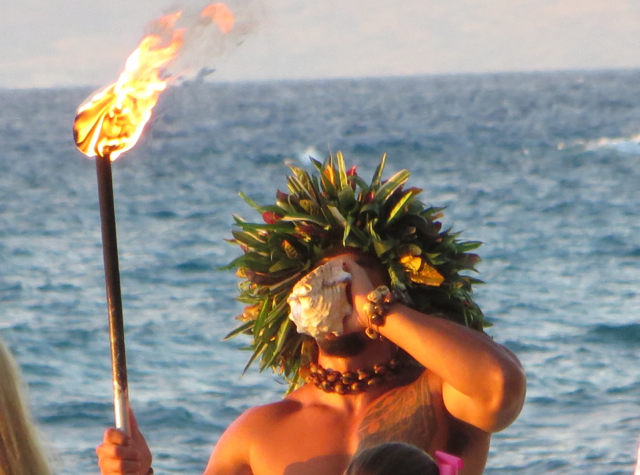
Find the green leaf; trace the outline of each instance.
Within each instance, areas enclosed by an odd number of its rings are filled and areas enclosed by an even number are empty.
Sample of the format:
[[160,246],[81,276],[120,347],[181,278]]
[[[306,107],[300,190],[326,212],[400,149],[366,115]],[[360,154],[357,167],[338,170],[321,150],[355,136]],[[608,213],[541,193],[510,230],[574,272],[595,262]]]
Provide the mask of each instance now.
[[255,321],[255,324],[253,330],[254,339],[257,341],[261,339],[260,332],[264,326],[265,320],[269,312],[269,303],[270,305],[269,299],[265,299],[262,306],[259,314]]
[[244,375],[252,364],[260,355],[264,350],[266,346],[264,343],[260,343],[255,345],[254,352],[245,366],[242,374]]
[[295,187],[295,193],[301,197],[305,197],[310,200],[317,205],[315,193],[312,188],[310,192],[310,189],[312,186],[307,174],[305,182],[299,179],[299,177],[293,176],[289,176],[288,179],[289,183]]
[[349,175],[348,179],[350,183],[355,183],[356,185],[360,190],[360,191],[363,196],[369,193],[369,185],[360,177],[356,175]]
[[319,173],[320,174],[322,173],[323,169],[323,163],[312,157],[310,157],[310,159],[313,165]]
[[380,256],[384,254],[390,250],[394,249],[397,243],[395,241],[389,240],[385,240],[387,241],[374,241],[373,243],[374,251],[375,249],[377,255]]
[[302,183],[305,188],[307,188],[310,182],[310,176],[307,171],[297,167],[290,167],[294,172],[298,180]]
[[262,300],[252,295],[242,294],[235,298],[236,301],[248,305],[253,305],[258,303]]
[[402,209],[407,201],[413,196],[413,190],[407,190],[402,196],[398,202],[390,212],[386,222],[391,222],[398,214]]
[[404,268],[399,262],[391,262],[388,269],[391,281],[392,286],[403,292],[407,292],[406,291]]
[[379,219],[375,218],[367,222],[366,225],[368,231],[374,241],[379,241],[381,240],[377,233],[375,229],[375,225],[376,225],[378,220]]
[[229,333],[223,338],[223,341],[225,341],[248,330],[252,328],[255,322],[253,320],[249,320],[233,330]]
[[336,155],[338,167],[338,181],[339,189],[342,190],[348,186],[348,182],[346,172],[346,168],[344,158],[340,150]]
[[250,247],[254,247],[266,244],[266,241],[262,238],[255,234],[243,231],[233,230],[232,234],[236,240]]
[[242,192],[239,192],[239,195],[248,205],[256,210],[261,213],[263,212],[262,210],[263,208]]
[[369,244],[369,238],[359,229],[355,226],[349,221],[349,232],[346,236],[346,227],[345,230],[346,240],[343,236],[343,245],[353,247],[359,247],[366,251]]
[[306,212],[311,215],[318,215],[320,211],[319,205],[318,204],[315,200],[307,199],[301,199],[299,203],[300,207]]
[[279,355],[286,341],[286,337],[293,323],[290,319],[287,318],[285,323],[280,326],[276,340],[273,346],[273,353],[267,361],[264,361],[265,367],[270,366]]
[[447,208],[445,207],[429,207],[420,212],[419,215],[425,218],[430,221],[436,220],[441,218],[434,218],[435,214],[436,215]]
[[352,219],[349,217],[347,221],[346,225],[344,228],[342,243],[343,246],[347,246],[346,242],[347,244],[348,239],[351,229],[352,223]]
[[322,199],[320,191],[321,191],[321,186],[318,180],[318,176],[313,174],[312,179],[312,185],[316,196],[316,200],[320,203],[322,202]]
[[386,153],[384,153],[381,158],[380,164],[377,167],[374,173],[371,184],[370,189],[373,190],[377,189],[380,186],[381,178],[384,168],[386,161]]
[[391,194],[408,180],[410,173],[408,170],[401,170],[395,174],[381,186],[375,194],[373,198],[373,202],[381,203],[385,201]]
[[368,213],[366,212],[372,213],[376,216],[378,216],[380,212],[380,204],[374,202],[370,202],[361,208],[361,214],[364,213]]
[[440,253],[427,253],[424,255],[426,255],[430,265],[435,266],[442,265],[446,263],[447,263],[447,257]]
[[288,213],[286,216],[282,217],[281,221],[290,222],[298,221],[302,221],[311,222],[319,225],[323,227],[329,223],[319,218],[322,216],[310,216],[304,213],[300,213],[294,212],[296,213]]
[[[269,313],[269,317],[266,320],[267,323],[270,323],[277,319],[284,317],[286,318],[286,314],[287,314],[286,310],[288,306],[287,295],[285,295],[272,309]],[[272,301],[275,302],[274,303],[278,301],[275,297]]]
[[290,195],[299,195],[304,187],[302,185],[299,181],[297,177],[293,175],[291,175],[286,177],[287,181],[287,185],[288,191]]
[[[276,284],[269,286],[270,292],[275,293],[288,286],[292,284],[292,281],[298,281],[302,276],[302,271],[296,273],[290,277]],[[308,261],[307,264],[303,267],[308,267]]]
[[293,231],[292,225],[288,223],[277,224],[255,223],[250,223],[245,222],[236,224],[243,230],[252,232],[263,231],[279,232],[289,233]]
[[250,253],[243,254],[239,256],[235,259],[228,265],[229,269],[236,268],[249,268],[253,271],[260,272],[267,272],[271,264],[269,257],[264,255],[253,252],[248,252]]
[[338,195],[338,198],[340,209],[345,210],[348,214],[356,205],[355,193],[351,186],[347,184],[348,185],[341,189]]
[[320,177],[322,186],[322,188],[328,196],[328,197],[333,199],[337,198],[337,190],[336,188],[328,177],[323,173]]
[[424,205],[420,200],[416,199],[412,199],[408,204],[407,207],[408,205],[407,213],[410,214],[416,215],[420,215],[420,211],[422,210]]
[[299,266],[299,262],[294,259],[281,259],[272,266],[270,267],[269,272],[273,273],[284,270],[293,268]]
[[347,226],[347,221],[345,218],[335,206],[327,206],[326,208],[330,211],[332,215],[343,229]]
[[361,241],[363,246],[366,243],[368,243],[369,239],[367,235],[357,227],[352,227],[352,235],[354,235]]
[[456,251],[459,253],[463,253],[476,249],[482,245],[483,243],[479,241],[467,241],[469,242],[464,242],[456,243]]
[[277,206],[280,208],[279,215],[291,213],[296,213],[297,211],[295,207],[289,202],[290,198],[291,197],[289,197],[286,202],[281,201],[277,201]]
[[280,314],[272,311],[270,314],[270,321],[266,324],[264,328],[261,336],[263,341],[267,343],[267,348],[274,346],[272,341],[273,337],[277,334],[280,324],[284,322],[284,319],[276,318],[274,316],[280,317]]
[[240,216],[236,214],[232,214],[232,218],[234,219],[236,225],[240,225],[247,222],[246,221],[246,220]]
[[275,345],[270,341],[266,346],[262,356],[259,368],[260,373],[270,366],[269,365],[268,362],[273,360],[274,356],[274,349]]

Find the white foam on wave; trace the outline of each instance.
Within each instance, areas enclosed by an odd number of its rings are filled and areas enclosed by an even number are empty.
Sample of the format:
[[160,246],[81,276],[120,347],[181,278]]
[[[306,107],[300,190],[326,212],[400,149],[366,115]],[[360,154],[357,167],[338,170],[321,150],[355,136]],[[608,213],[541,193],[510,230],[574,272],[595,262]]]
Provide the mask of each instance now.
[[311,164],[310,157],[320,161],[324,161],[324,156],[313,146],[308,146],[302,151],[296,154],[295,158],[285,158],[284,163],[288,165],[292,165],[297,166],[302,165],[306,166]]
[[609,138],[605,137],[592,141],[585,142],[585,150],[594,150],[606,148],[613,149],[622,153],[637,155],[640,155],[640,134],[627,138]]
[[318,150],[313,146],[308,146],[304,151],[298,154],[298,158],[300,162],[306,165],[310,163],[310,157],[322,161],[322,156]]

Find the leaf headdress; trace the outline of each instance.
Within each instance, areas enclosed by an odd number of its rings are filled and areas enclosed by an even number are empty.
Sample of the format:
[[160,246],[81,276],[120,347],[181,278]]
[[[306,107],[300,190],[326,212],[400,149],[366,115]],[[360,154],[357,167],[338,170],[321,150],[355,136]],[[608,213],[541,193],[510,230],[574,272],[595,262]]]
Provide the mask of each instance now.
[[412,308],[424,313],[439,316],[480,331],[488,324],[472,297],[472,285],[482,282],[459,272],[474,269],[480,256],[468,252],[480,246],[480,241],[459,242],[457,233],[441,229],[442,208],[427,207],[415,197],[422,191],[418,188],[403,188],[411,173],[401,170],[383,182],[382,175],[386,159],[384,154],[369,185],[357,175],[355,167],[347,170],[342,154],[338,153],[323,162],[310,158],[318,174],[311,175],[303,169],[291,166],[293,174],[287,177],[288,193],[277,191],[275,205],[260,206],[241,193],[242,198],[262,215],[263,223],[250,223],[234,215],[235,224],[240,229],[232,231],[233,237],[229,242],[239,245],[244,253],[229,264],[226,269],[237,269],[237,274],[241,279],[239,301],[247,305],[237,318],[243,323],[226,337],[244,334],[254,337],[250,348],[253,352],[246,368],[260,358],[260,371],[270,367],[284,376],[293,388],[303,382],[300,373],[315,357],[316,343],[310,336],[297,333],[294,323],[289,320],[287,298],[296,282],[312,269],[326,254],[342,246],[356,248],[376,255],[389,273],[392,288],[401,294]]

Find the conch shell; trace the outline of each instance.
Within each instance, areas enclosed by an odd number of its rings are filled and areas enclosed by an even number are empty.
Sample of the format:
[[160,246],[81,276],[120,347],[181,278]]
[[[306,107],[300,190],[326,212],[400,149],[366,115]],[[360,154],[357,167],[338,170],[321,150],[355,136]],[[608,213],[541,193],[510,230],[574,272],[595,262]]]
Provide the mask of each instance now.
[[331,334],[338,336],[343,333],[343,318],[352,313],[352,308],[348,301],[346,289],[351,280],[351,274],[343,270],[342,261],[338,260],[333,260],[318,267],[304,277],[296,284],[287,300],[290,306],[289,318],[295,323],[298,332],[309,335],[316,339],[322,339]]

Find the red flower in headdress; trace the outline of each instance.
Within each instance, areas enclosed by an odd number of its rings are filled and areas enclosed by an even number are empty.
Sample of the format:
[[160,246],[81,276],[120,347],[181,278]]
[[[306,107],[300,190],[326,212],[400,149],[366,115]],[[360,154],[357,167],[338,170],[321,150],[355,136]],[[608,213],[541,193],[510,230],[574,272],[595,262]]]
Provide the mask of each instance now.
[[263,213],[262,212],[262,217],[265,223],[268,224],[276,224],[278,220],[280,220],[282,217],[271,211],[267,211]]

